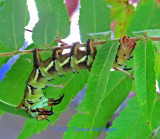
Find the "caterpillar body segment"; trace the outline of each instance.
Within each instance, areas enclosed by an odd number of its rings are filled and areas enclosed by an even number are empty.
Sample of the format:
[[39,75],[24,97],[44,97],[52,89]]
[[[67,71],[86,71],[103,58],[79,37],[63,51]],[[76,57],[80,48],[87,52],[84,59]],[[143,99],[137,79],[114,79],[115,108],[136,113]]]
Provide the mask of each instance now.
[[80,69],[78,65],[80,63],[84,61],[85,60],[81,60],[84,58],[78,59],[78,55],[80,52],[80,48],[79,50],[80,44],[79,42],[76,43],[74,43],[72,47],[70,52],[70,56],[69,63],[71,68],[74,73],[78,72]]
[[40,89],[44,89],[46,86],[46,84],[48,80],[42,75],[40,70],[34,67],[34,69],[33,69],[27,82],[28,85],[33,86],[34,86],[34,88]]
[[35,68],[39,68],[41,62],[42,62],[40,54],[38,53],[38,49],[34,49],[33,52],[33,58],[34,62],[33,65]]
[[[62,54],[63,52],[62,46],[57,48],[53,49],[52,57],[51,57],[44,61],[43,62],[37,49],[34,50],[33,55],[34,67],[30,75],[26,84],[25,92],[23,100],[17,108],[25,107],[27,113],[33,117],[38,120],[43,120],[48,118],[48,116],[53,115],[52,106],[57,105],[62,102],[64,95],[62,95],[59,99],[55,100],[54,98],[49,98],[45,97],[45,93],[43,93],[43,88],[44,90],[47,86],[47,82],[53,79],[56,75],[62,76],[66,74],[64,73],[71,71],[75,73],[82,69],[88,69],[90,70],[95,58],[97,52],[96,48],[92,45],[93,40],[92,39],[88,39],[87,43],[86,41],[86,46],[85,51],[79,50],[80,44],[79,42],[73,44],[70,53]],[[125,62],[131,57],[131,53],[135,47],[135,43],[130,40],[127,36],[124,36],[120,41],[120,45],[114,63],[112,67],[125,66]],[[47,110],[50,106],[51,110]]]
[[92,65],[96,54],[96,50],[95,49],[97,48],[93,47],[92,42],[94,41],[92,39],[88,39],[86,45],[86,60],[87,66],[91,66]]
[[54,65],[54,67],[53,67],[58,73],[58,75],[63,76],[64,75],[64,71],[62,67],[63,67],[63,64],[64,66],[67,62],[67,58],[63,63],[61,63],[60,58],[61,55],[62,57],[62,52],[63,52],[62,48],[58,47],[60,48],[55,48],[53,51],[52,58]]

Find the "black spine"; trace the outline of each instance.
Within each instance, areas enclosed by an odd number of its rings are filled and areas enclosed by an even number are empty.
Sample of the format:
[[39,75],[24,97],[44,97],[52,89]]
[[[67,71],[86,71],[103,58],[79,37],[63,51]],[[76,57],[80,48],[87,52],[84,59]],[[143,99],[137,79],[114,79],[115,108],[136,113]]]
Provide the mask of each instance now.
[[37,57],[38,53],[36,52],[39,50],[35,49],[33,51],[33,57],[34,63],[34,67],[38,68],[39,66],[39,62]]
[[90,41],[93,41],[90,39],[88,39],[86,43],[86,54],[87,56],[91,54],[90,43]]
[[61,48],[55,48],[53,51],[52,55],[52,59],[53,61],[56,60],[56,54],[57,50],[61,50]]
[[72,48],[71,46],[70,57],[74,55],[75,49],[75,48],[77,45],[78,43],[79,45],[79,42],[75,42],[75,44],[74,42]]

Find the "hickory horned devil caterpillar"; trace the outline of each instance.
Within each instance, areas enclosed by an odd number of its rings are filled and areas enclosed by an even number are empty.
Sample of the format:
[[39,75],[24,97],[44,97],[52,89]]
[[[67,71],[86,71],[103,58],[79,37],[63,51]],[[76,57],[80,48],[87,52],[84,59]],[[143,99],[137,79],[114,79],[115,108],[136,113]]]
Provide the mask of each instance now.
[[[66,73],[64,72],[73,71],[73,73],[76,73],[82,69],[88,69],[90,70],[94,61],[97,52],[96,48],[92,45],[92,39],[88,39],[86,43],[85,51],[79,50],[80,44],[78,41],[77,43],[73,43],[70,53],[67,53],[62,55],[63,50],[62,47],[56,47],[53,51],[52,57],[44,61],[42,61],[39,52],[38,54],[38,49],[34,49],[33,54],[34,68],[31,73],[26,84],[26,86],[24,96],[22,101],[17,108],[21,108],[21,107],[25,108],[27,113],[38,120],[42,120],[47,119],[48,116],[53,115],[52,106],[59,104],[62,100],[64,96],[63,94],[59,99],[55,100],[54,98],[46,98],[44,93],[41,90],[47,87],[46,83],[51,80],[54,78],[53,77],[57,75],[62,76]],[[112,67],[114,68],[116,67],[123,66],[124,70],[128,70],[125,65],[126,61],[130,59],[131,58],[131,54],[135,46],[135,42],[131,40],[126,36],[124,36],[120,39],[120,43],[114,63]],[[48,106],[52,107],[51,108],[50,110],[46,110],[47,105]]]

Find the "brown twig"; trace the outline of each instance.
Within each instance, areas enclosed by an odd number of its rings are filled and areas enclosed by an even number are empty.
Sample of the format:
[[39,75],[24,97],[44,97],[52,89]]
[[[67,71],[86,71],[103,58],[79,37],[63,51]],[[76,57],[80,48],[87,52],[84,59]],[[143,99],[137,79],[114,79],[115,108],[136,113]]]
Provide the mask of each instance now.
[[69,45],[63,41],[59,38],[56,38],[56,41],[64,45]]
[[32,30],[26,29],[25,30],[32,33]]
[[[18,54],[26,54],[33,53],[33,49],[29,50],[17,51],[12,52],[2,53],[0,53],[0,57],[11,56]],[[95,46],[98,46],[107,42],[108,41],[109,41],[111,40],[109,39],[106,41],[101,41],[93,42],[94,47]],[[48,49],[52,50],[56,47],[49,47],[47,48],[43,48],[39,49],[39,52],[43,52],[48,50]],[[160,41],[160,37],[147,37],[150,39],[154,41]],[[131,40],[136,41],[141,40],[139,39],[144,39],[144,37],[140,37],[136,38],[130,38]],[[61,48],[63,49],[68,49],[72,47],[72,45],[66,45]],[[115,39],[111,39],[114,41],[118,41],[121,39],[119,38]],[[83,43],[79,46],[83,47],[87,44]],[[61,42],[59,43],[63,43],[65,42]],[[58,43],[60,41],[59,39]]]

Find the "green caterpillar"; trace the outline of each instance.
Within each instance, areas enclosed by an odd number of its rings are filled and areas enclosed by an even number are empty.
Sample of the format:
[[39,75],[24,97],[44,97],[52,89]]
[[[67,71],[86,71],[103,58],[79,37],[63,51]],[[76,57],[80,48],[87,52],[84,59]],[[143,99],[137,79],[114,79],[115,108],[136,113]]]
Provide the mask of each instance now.
[[[82,51],[78,48],[80,47],[80,43],[78,42],[73,44],[71,48],[70,53],[62,54],[63,50],[62,47],[58,47],[54,49],[53,50],[52,57],[47,59],[48,60],[42,61],[42,60],[39,53],[38,54],[38,49],[34,49],[33,56],[34,65],[34,69],[32,71],[26,84],[25,92],[24,97],[22,101],[17,108],[25,107],[27,113],[38,120],[43,120],[48,118],[48,116],[53,115],[52,106],[59,104],[62,100],[64,96],[63,94],[59,99],[55,100],[53,99],[55,98],[46,98],[44,93],[41,90],[47,87],[47,82],[53,79],[56,75],[62,76],[66,73],[64,72],[73,71],[74,74],[78,72],[82,69],[88,69],[90,70],[94,61],[97,52],[96,48],[92,45],[92,39],[88,39],[86,43],[85,51]],[[130,57],[133,50],[135,46],[135,42],[131,41],[127,36],[125,36],[121,39],[120,44],[115,61],[113,65],[113,69],[114,68],[118,66],[124,66],[126,62]],[[52,108],[49,110],[44,109],[48,106]]]

